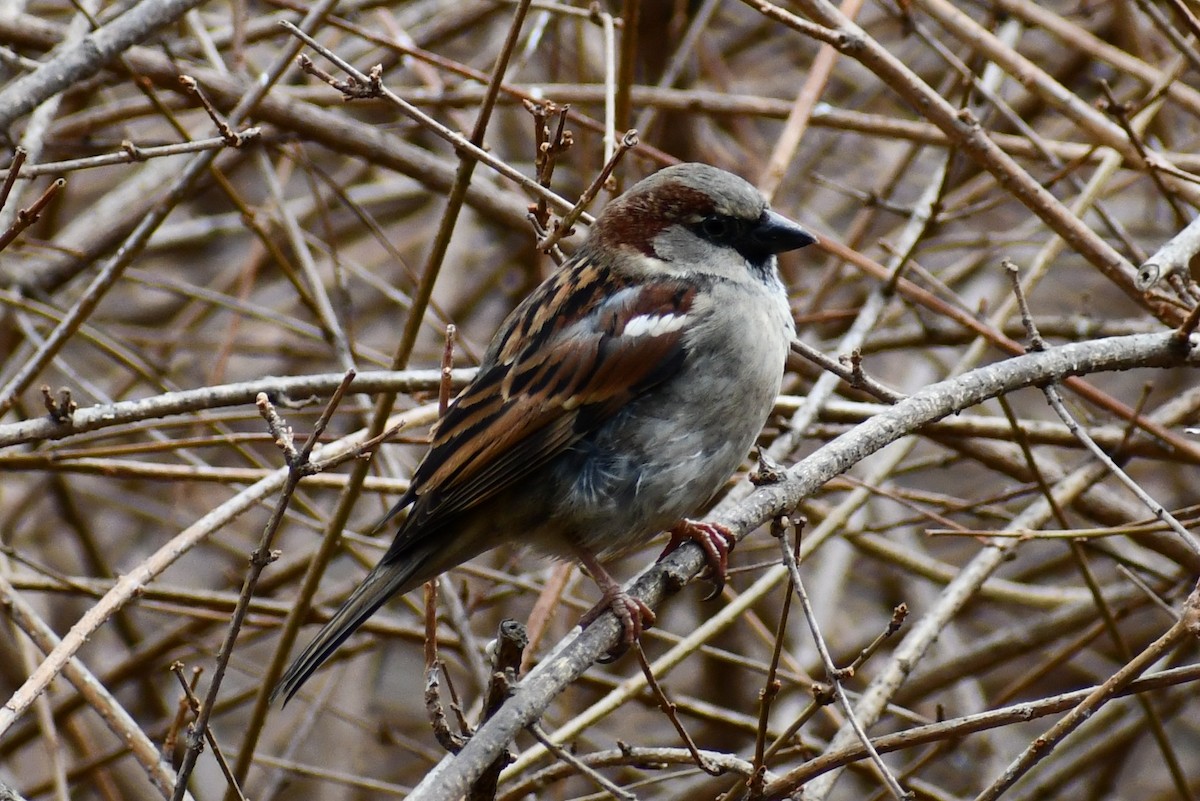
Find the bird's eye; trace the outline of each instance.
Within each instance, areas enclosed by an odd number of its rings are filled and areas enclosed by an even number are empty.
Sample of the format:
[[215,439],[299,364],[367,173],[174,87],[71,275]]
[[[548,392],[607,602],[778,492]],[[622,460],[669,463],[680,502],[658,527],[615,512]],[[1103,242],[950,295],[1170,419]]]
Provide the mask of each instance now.
[[708,239],[715,242],[728,242],[736,238],[741,230],[736,220],[727,217],[714,215],[704,218],[700,223],[700,231]]

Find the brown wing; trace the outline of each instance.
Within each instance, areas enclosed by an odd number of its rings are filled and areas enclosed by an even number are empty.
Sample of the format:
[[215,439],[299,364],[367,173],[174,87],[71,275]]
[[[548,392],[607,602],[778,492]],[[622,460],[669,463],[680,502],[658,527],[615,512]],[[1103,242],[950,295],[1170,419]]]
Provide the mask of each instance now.
[[456,398],[437,427],[431,449],[414,474],[411,489],[398,506],[416,503],[388,555],[398,555],[453,518],[524,478],[606,421],[633,399],[677,372],[684,361],[683,330],[695,296],[694,288],[672,280],[648,284],[619,283],[589,261],[582,260],[545,283],[513,313],[501,329],[475,379]]

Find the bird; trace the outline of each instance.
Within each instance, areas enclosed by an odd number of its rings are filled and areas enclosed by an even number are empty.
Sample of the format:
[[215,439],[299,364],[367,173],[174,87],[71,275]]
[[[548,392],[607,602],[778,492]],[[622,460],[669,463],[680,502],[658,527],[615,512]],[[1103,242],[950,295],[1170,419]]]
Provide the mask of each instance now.
[[649,607],[624,592],[602,563],[669,530],[668,551],[685,538],[703,546],[714,580],[720,585],[734,536],[724,526],[687,520],[726,483],[747,455],[774,407],[795,327],[775,256],[816,242],[810,231],[775,211],[753,185],[734,174],[702,163],[681,163],[651,174],[605,206],[577,251],[508,315],[485,352],[475,376],[448,406],[433,429],[429,449],[412,474],[410,486],[387,517],[408,511],[385,555],[281,676],[272,696],[290,700],[308,678],[366,620],[386,602],[497,546],[528,546],[553,558],[578,560],[603,593],[602,600],[581,622],[585,626],[609,608],[618,615],[628,645],[655,619]]

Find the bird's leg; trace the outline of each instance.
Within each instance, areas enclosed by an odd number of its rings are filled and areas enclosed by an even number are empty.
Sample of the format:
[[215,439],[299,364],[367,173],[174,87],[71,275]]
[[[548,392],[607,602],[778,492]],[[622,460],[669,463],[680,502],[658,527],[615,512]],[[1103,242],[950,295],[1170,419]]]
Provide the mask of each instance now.
[[715,587],[704,599],[711,600],[719,595],[725,584],[728,565],[728,556],[737,542],[736,537],[729,528],[721,524],[695,521],[683,518],[669,531],[670,541],[659,557],[659,562],[686,540],[694,541],[702,548],[708,566],[709,576]]
[[585,568],[602,592],[602,599],[580,620],[580,625],[585,628],[606,611],[611,609],[622,625],[623,633],[621,643],[603,661],[611,661],[619,656],[641,637],[643,629],[654,624],[656,617],[648,605],[626,593],[620,585],[589,550],[577,547],[575,551],[576,558]]

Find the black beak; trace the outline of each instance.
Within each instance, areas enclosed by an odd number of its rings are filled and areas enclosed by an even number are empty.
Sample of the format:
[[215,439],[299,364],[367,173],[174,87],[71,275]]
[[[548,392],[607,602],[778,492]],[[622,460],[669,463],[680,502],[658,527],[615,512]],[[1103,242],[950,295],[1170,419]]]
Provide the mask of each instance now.
[[770,254],[776,254],[801,248],[816,242],[817,238],[804,228],[787,218],[767,208],[760,217],[757,224],[749,234],[757,249]]

